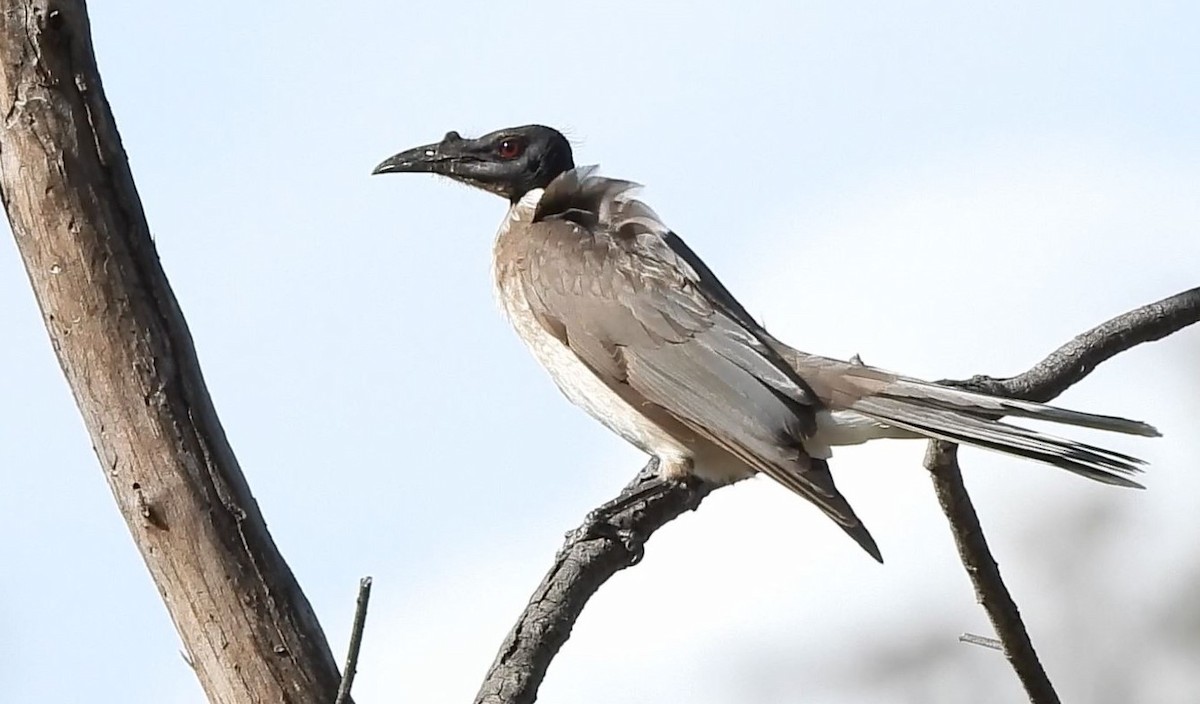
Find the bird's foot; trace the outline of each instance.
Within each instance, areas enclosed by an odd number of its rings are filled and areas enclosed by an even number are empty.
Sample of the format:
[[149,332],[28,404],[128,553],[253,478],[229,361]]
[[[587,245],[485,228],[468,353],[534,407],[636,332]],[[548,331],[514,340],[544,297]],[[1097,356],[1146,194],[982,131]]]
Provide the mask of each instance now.
[[641,486],[612,500],[589,512],[582,525],[577,529],[566,534],[567,544],[592,539],[607,539],[621,544],[631,555],[631,564],[637,564],[644,556],[644,538],[628,525],[630,517],[620,515],[668,490],[673,484],[660,478],[652,478]]
[[585,525],[613,524],[618,515],[663,493],[670,488],[671,482],[658,478],[652,478],[641,486],[614,499],[609,501],[590,512],[585,520]]
[[580,534],[578,539],[586,540],[591,539],[605,539],[620,544],[630,555],[630,566],[638,564],[644,557],[645,550],[644,545],[645,541],[643,537],[631,528],[619,526],[601,517],[596,519],[594,510],[585,521],[579,530]]

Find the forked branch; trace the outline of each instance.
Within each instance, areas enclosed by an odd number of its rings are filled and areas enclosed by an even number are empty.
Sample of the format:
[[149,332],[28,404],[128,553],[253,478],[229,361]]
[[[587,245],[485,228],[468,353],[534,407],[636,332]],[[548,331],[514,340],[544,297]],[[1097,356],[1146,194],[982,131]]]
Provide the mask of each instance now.
[[[565,641],[588,600],[607,579],[640,560],[642,548],[656,530],[688,510],[694,509],[713,490],[708,485],[670,488],[645,504],[636,504],[617,514],[612,522],[623,529],[621,538],[597,537],[587,523],[571,533],[525,609],[506,638],[476,698],[477,704],[527,704],[534,701],[549,664]],[[982,376],[956,383],[1000,395],[1045,402],[1063,392],[1107,359],[1138,344],[1160,339],[1200,320],[1200,287],[1123,314],[1071,340],[1021,376],[1000,380]],[[958,544],[960,554],[1013,665],[1034,703],[1058,701],[1043,670],[988,549],[958,470],[953,445],[932,442],[928,465],[933,472],[935,485]],[[621,493],[621,498],[635,493],[654,477],[655,465],[651,461]]]
[[[1035,651],[1017,607],[1004,583],[987,543],[961,474],[955,445],[932,440],[924,464],[931,472],[939,502],[948,520],[963,564],[972,581],[979,601],[986,611],[1007,656],[1032,702],[1036,704],[1056,704],[1059,699]],[[1074,338],[1023,374],[1007,379],[979,376],[956,384],[997,395],[1042,402],[1052,399],[1085,377],[1101,363],[1136,345],[1162,338],[1200,320],[1200,288],[1195,288],[1120,315]]]

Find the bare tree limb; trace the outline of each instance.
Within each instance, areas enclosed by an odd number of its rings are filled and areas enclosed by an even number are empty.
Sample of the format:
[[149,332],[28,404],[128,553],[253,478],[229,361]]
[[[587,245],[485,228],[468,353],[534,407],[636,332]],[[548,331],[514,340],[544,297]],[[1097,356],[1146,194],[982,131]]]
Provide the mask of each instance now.
[[350,637],[347,656],[335,704],[345,704],[349,702],[350,694],[356,673],[361,643],[365,626],[365,622],[372,584],[372,578],[368,576],[361,579]]
[[[641,558],[645,541],[657,530],[686,511],[695,509],[714,487],[701,484],[673,486],[643,502],[629,507],[613,516],[610,522],[624,530],[624,539],[593,536],[589,520],[568,535],[551,568],[535,591],[527,607],[506,638],[475,700],[479,704],[528,704],[535,701],[538,688],[551,661],[568,638],[572,628],[587,602],[600,586],[616,573],[637,563]],[[623,490],[620,497],[635,495],[649,482],[655,481],[658,463],[652,459]]]
[[998,636],[1005,654],[1033,704],[1057,704],[1059,699],[1037,655],[1017,607],[1004,582],[984,537],[976,512],[963,482],[957,459],[957,445],[936,441],[931,443],[924,462],[932,474],[936,494],[943,511],[949,520],[961,560],[974,586],[978,600],[987,613]]
[[1119,315],[1077,336],[1057,349],[1025,373],[1006,379],[999,379],[981,375],[962,382],[944,382],[996,395],[1044,403],[1049,401],[1086,377],[1100,364],[1137,345],[1161,339],[1200,321],[1200,286]]
[[[1056,704],[1059,699],[1037,655],[1017,607],[1005,585],[987,543],[961,474],[955,445],[940,441],[932,441],[926,454],[925,466],[931,471],[936,494],[950,525],[960,557],[973,584],[978,600],[988,614],[1005,653],[1032,702],[1036,704]],[[1200,288],[1195,288],[1118,316],[1078,336],[1055,351],[1028,371],[1009,380],[978,376],[966,382],[951,382],[997,395],[1043,402],[1052,399],[1085,377],[1102,362],[1136,345],[1164,337],[1200,320]]]
[[95,62],[85,4],[82,0],[0,0],[0,190],[15,239],[54,347],[119,508],[183,640],[189,658],[210,702],[225,704],[256,702],[329,704],[334,701],[340,680],[336,664],[310,605],[272,539],[222,429],[203,380],[188,328],[160,264]]
[[[640,560],[642,548],[654,532],[684,512],[695,508],[714,488],[702,485],[671,488],[644,504],[636,504],[615,515],[612,521],[624,529],[622,538],[598,537],[589,531],[589,521],[571,533],[525,609],[506,638],[477,695],[476,704],[528,704],[536,700],[537,691],[551,661],[565,641],[588,600],[607,579]],[[1200,289],[1193,289],[1118,317],[1075,338],[1026,373],[1004,381],[982,376],[958,383],[998,394],[1039,401],[1049,400],[1085,376],[1100,363],[1140,343],[1160,339],[1200,320]],[[965,513],[971,502],[959,479],[960,492],[949,492],[943,500],[951,502],[947,513],[956,530],[983,541],[973,509]],[[651,461],[622,492],[617,499],[633,495],[655,476],[656,465]],[[973,578],[987,564],[995,565],[988,553],[983,559],[972,546],[963,560]],[[1003,586],[997,569],[987,584]],[[1014,605],[1008,615],[1024,630]],[[939,448],[939,453],[953,455],[953,447]],[[1032,701],[1058,701],[1050,698]]]

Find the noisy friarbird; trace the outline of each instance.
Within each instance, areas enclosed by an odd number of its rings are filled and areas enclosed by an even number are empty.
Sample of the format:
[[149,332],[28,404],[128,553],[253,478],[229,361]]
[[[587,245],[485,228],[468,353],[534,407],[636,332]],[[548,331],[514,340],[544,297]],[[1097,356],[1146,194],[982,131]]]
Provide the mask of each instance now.
[[501,196],[511,204],[493,245],[496,294],[517,333],[568,399],[635,446],[658,458],[662,480],[676,481],[694,477],[721,485],[761,472],[815,504],[878,561],[882,559],[876,543],[835,484],[827,463],[832,446],[855,444],[878,438],[938,438],[1041,461],[1103,483],[1132,487],[1143,462],[1125,454],[1041,433],[998,420],[1004,415],[1153,437],[1158,431],[1144,423],[998,397],[918,380],[858,363],[805,354],[779,341],[758,324],[691,249],[635,194],[636,183],[599,176],[595,167],[575,167],[570,142],[554,128],[532,125],[499,130],[472,140],[451,131],[439,142],[401,152],[379,164],[374,173],[426,172],[441,175]]

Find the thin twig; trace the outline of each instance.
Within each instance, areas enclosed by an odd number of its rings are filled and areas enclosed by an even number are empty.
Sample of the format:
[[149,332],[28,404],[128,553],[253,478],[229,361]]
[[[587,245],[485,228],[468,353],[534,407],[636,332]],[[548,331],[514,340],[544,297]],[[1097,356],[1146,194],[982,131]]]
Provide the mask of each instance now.
[[1003,643],[997,639],[970,633],[964,633],[959,636],[959,641],[965,643],[979,646],[998,651],[1003,651]]
[[350,700],[350,693],[356,673],[358,660],[372,584],[372,578],[368,576],[361,579],[359,587],[347,656],[343,673],[336,697],[335,704],[347,704]]
[[[963,482],[955,445],[940,441],[931,441],[924,463],[931,472],[938,500],[949,522],[961,560],[973,584],[978,599],[988,615],[1006,655],[1033,704],[1056,704],[1059,699],[1037,655],[1017,607],[1003,580],[987,543],[971,500]],[[1195,288],[1118,316],[1078,336],[1055,351],[1027,372],[1009,379],[978,376],[968,381],[952,383],[997,395],[1043,402],[1052,399],[1085,377],[1101,363],[1138,344],[1159,339],[1200,321],[1200,288]]]
[[[586,523],[570,535],[503,644],[476,697],[476,704],[531,704],[549,665],[570,634],[571,629],[591,596],[613,575],[638,561],[642,548],[654,532],[683,513],[697,507],[713,486],[672,487],[643,505],[637,505],[614,516],[614,522],[625,529],[624,540],[588,535]],[[1194,289],[1123,315],[1079,336],[1056,351],[1025,374],[1004,381],[981,376],[958,383],[998,394],[1033,400],[1048,400],[1087,375],[1097,364],[1137,344],[1162,338],[1200,320],[1200,289]],[[657,466],[651,461],[621,493],[621,497],[631,495],[653,478]],[[997,572],[990,584],[1004,586]],[[995,564],[987,552],[981,562]],[[974,533],[982,539],[976,518]],[[971,506],[964,488],[960,496]],[[1014,604],[1011,611],[1019,623]],[[979,557],[969,545],[969,554]]]

